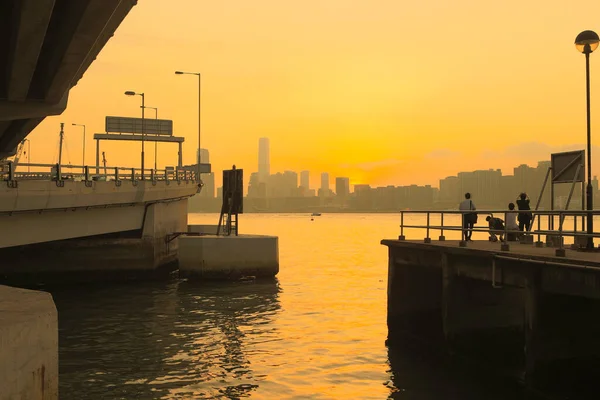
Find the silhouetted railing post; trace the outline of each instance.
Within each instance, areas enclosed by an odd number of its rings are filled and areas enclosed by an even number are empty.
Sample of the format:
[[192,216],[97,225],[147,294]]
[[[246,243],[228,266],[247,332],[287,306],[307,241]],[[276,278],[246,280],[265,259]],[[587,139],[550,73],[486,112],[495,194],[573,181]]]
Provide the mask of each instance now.
[[566,253],[563,244],[563,229],[564,213],[561,211],[559,211],[559,238],[558,236],[559,243],[559,247],[556,249],[555,254],[558,257],[565,257]]
[[536,243],[535,242],[536,247],[543,247],[544,243],[541,240],[541,232],[540,234],[541,228],[541,217],[539,214],[537,220],[538,225],[538,229],[537,227],[538,233],[538,239]]
[[501,242],[501,251],[509,251],[508,236],[507,238],[508,231],[507,227],[508,225],[508,221],[507,216],[508,212],[504,210],[504,229],[503,236]]
[[400,224],[401,229],[401,233],[398,239],[401,240],[405,240],[404,231],[404,213],[405,212],[401,211],[401,226]]
[[445,241],[444,230],[444,213],[443,210],[440,214],[440,223],[441,229],[439,239],[439,241]]
[[424,239],[424,243],[431,243],[430,232],[430,212],[427,212],[426,215],[427,220],[426,233],[426,238]]

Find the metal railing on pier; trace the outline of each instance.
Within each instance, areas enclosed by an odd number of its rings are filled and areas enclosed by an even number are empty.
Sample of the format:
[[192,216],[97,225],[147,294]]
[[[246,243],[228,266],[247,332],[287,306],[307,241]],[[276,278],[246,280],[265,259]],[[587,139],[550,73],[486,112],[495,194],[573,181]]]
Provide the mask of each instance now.
[[[587,232],[586,219],[591,214],[592,218],[600,216],[600,210],[589,211],[579,210],[554,210],[550,211],[518,210],[467,210],[463,211],[455,210],[440,211],[426,210],[412,210],[410,211],[400,211],[400,233],[399,240],[406,240],[405,229],[421,229],[425,231],[424,243],[430,243],[432,232],[439,231],[438,241],[446,241],[444,231],[457,231],[461,232],[460,246],[466,247],[465,232],[485,232],[491,237],[500,236],[500,249],[504,251],[508,250],[509,234],[516,241],[534,244],[533,239],[537,236],[536,246],[541,248],[545,245],[557,248],[556,255],[564,257],[565,238],[573,239],[572,249],[585,248],[589,238],[600,238],[600,233],[597,229],[600,225],[600,221],[596,221],[595,229],[591,234]],[[517,220],[517,215],[522,214],[531,214],[530,230],[508,229],[507,218],[511,213],[510,219]],[[478,221],[472,228],[466,229],[463,225],[464,215],[474,213],[478,214]],[[486,220],[487,216],[503,219],[503,229],[492,228]],[[425,224],[404,223],[408,216],[426,216]],[[546,243],[542,242],[542,236],[546,236]]]
[[20,163],[16,166],[11,161],[0,165],[0,180],[10,182],[15,182],[27,180],[74,181],[84,181],[88,182],[97,181],[111,181],[120,182],[124,180],[135,182],[143,180],[156,181],[196,181],[196,171],[179,167],[167,167],[164,169],[143,169],[138,168],[70,165],[27,163]]

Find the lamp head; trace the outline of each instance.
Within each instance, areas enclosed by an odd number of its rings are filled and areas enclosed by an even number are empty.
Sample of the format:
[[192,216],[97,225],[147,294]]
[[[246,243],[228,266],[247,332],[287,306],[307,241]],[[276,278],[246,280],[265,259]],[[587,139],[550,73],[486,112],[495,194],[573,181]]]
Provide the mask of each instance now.
[[181,71],[175,71],[175,74],[181,75],[185,73]]
[[600,40],[598,34],[591,30],[587,30],[582,32],[576,37],[575,41],[575,45],[577,50],[585,54],[589,54],[596,50],[599,44]]
[[127,91],[126,90],[125,95],[129,96],[133,96],[137,94],[133,91]]

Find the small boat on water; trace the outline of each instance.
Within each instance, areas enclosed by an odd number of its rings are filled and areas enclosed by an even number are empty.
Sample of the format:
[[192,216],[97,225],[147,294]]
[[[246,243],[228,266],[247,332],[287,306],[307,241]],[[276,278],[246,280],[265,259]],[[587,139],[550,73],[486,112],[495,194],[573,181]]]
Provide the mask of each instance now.
[[313,213],[310,215],[314,217],[315,216],[321,216],[321,213]]

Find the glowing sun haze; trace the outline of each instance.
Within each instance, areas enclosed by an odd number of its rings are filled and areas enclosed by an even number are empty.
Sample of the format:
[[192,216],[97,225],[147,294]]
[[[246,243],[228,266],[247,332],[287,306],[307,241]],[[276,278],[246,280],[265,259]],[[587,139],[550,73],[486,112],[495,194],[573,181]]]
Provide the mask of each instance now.
[[[350,176],[351,183],[390,184],[438,184],[438,179],[465,169],[502,168],[508,174],[513,166],[549,158],[549,152],[585,147],[585,58],[573,45],[577,33],[587,29],[600,31],[600,1],[584,0],[577,3],[543,0],[490,2],[478,0],[429,0],[408,2],[393,0],[264,0],[254,1],[140,0],[70,95],[68,109],[60,116],[48,118],[30,135],[33,162],[56,161],[59,122],[66,122],[67,161],[81,163],[81,130],[70,123],[87,124],[86,164],[94,164],[96,156],[91,133],[104,131],[104,115],[140,116],[140,97],[125,97],[126,89],[146,93],[146,106],[158,107],[159,118],[173,119],[175,134],[186,138],[183,163],[193,164],[197,145],[197,77],[174,75],[175,70],[202,72],[202,146],[210,151],[213,168],[217,172],[234,164],[250,173],[257,170],[258,137],[271,138],[271,172],[311,170],[311,186],[317,186],[320,172],[329,172],[332,180],[337,176]],[[139,166],[139,143],[103,143],[109,165]],[[592,123],[600,117],[600,51],[591,55]],[[177,164],[177,146],[165,144],[159,145],[158,167]],[[146,146],[147,167],[154,165],[154,145]],[[154,118],[154,110],[147,110],[147,118]],[[600,172],[598,157],[593,172]]]

